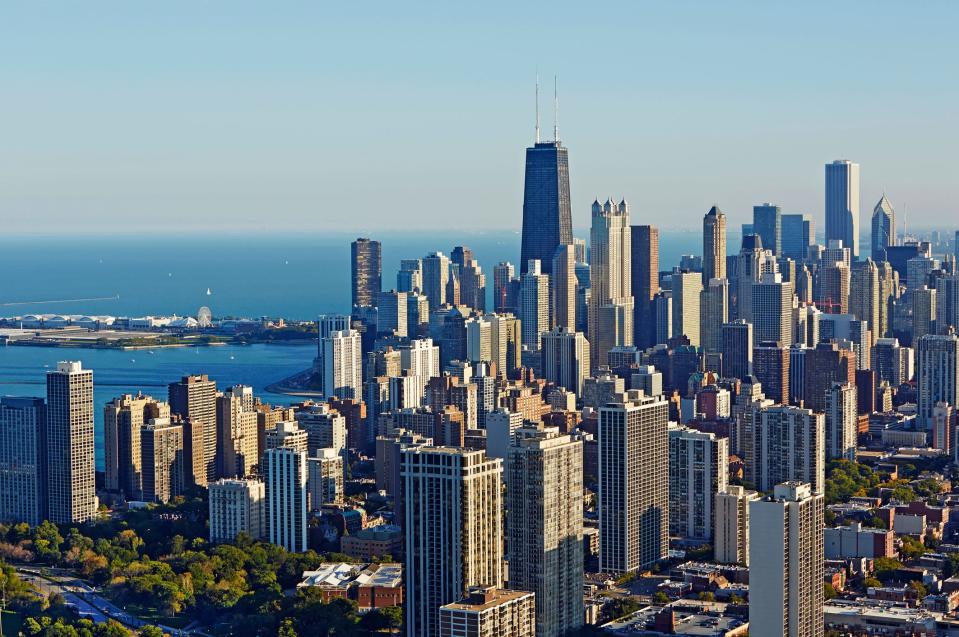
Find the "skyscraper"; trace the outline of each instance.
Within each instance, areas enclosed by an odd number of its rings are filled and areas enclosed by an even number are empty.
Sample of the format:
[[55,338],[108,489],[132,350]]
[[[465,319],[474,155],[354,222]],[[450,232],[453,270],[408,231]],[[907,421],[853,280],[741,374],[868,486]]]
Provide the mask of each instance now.
[[691,345],[696,347],[700,346],[700,294],[703,289],[702,278],[699,273],[691,272],[674,272],[670,277],[672,289],[672,332],[673,336],[685,335],[689,340]]
[[631,226],[630,264],[631,268],[631,294],[634,299],[634,345],[644,349],[656,344],[656,332],[655,315],[653,309],[654,298],[659,291],[659,232],[656,227],[645,225]]
[[164,503],[184,493],[186,461],[184,446],[183,425],[171,422],[169,417],[152,419],[142,427],[141,438],[143,472],[142,473],[142,500],[148,502],[157,502]]
[[826,240],[841,240],[846,248],[850,248],[852,258],[857,259],[860,254],[860,165],[847,160],[837,160],[825,166],[825,215],[826,221],[825,236]]
[[858,430],[857,396],[856,387],[836,382],[827,390],[826,399],[825,422],[825,432],[826,438],[825,451],[827,459],[843,459],[855,462]]
[[591,210],[590,253],[590,293],[588,335],[591,348],[591,361],[595,364],[605,363],[608,351],[619,345],[632,345],[633,338],[634,301],[632,295],[631,272],[631,258],[632,246],[628,204],[623,199],[618,205],[609,198],[603,205],[594,200]]
[[155,418],[168,418],[171,414],[170,406],[149,396],[139,394],[135,396],[125,395],[115,398],[104,407],[104,485],[107,491],[121,493],[127,500],[142,500],[143,459],[142,450],[142,427]]
[[752,298],[752,321],[754,325],[754,333],[757,341],[780,341],[785,347],[793,343],[793,325],[792,314],[793,292],[793,283],[784,281],[779,273],[768,272],[763,274],[759,281],[754,283],[751,288]]
[[954,332],[944,335],[926,334],[918,340],[916,373],[918,401],[918,423],[920,429],[931,430],[935,405],[939,402],[955,405],[959,404],[959,338]]
[[781,218],[781,242],[782,256],[801,262],[807,259],[809,245],[815,241],[815,222],[810,218],[801,214],[783,214]]
[[726,278],[726,216],[717,206],[713,206],[704,217],[703,222],[703,270],[702,277],[704,286],[708,285],[709,281],[715,278],[722,279]]
[[753,206],[753,231],[761,237],[764,248],[772,251],[775,256],[782,256],[782,221],[781,208],[769,203]]
[[722,348],[723,376],[730,378],[745,379],[753,373],[753,325],[745,320],[741,319],[722,325]]
[[308,484],[308,504],[311,511],[318,511],[324,503],[342,503],[344,492],[344,465],[341,450],[333,448],[323,448],[318,450],[315,455],[307,458]]
[[203,486],[217,479],[216,383],[204,375],[192,375],[182,377],[181,381],[169,384],[168,391],[169,404],[172,415],[178,416],[184,421],[184,443],[186,459],[186,474],[188,483]]
[[628,573],[652,564],[665,557],[668,547],[669,523],[669,501],[668,402],[661,397],[646,397],[637,391],[629,391],[621,403],[604,405],[599,408],[599,492],[598,513],[600,525],[600,571],[614,573]]
[[589,344],[583,334],[562,327],[558,327],[542,335],[542,374],[546,379],[575,393],[578,397],[582,397],[583,381],[591,374]]
[[873,260],[877,262],[887,261],[887,255],[886,251],[888,247],[896,245],[896,231],[895,212],[891,204],[884,194],[874,207],[871,222],[871,255]]
[[323,358],[323,382],[324,392],[327,397],[362,399],[362,351],[361,338],[357,330],[334,331],[323,342],[324,353]]
[[494,296],[493,303],[494,311],[499,313],[516,311],[516,297],[518,289],[518,281],[515,277],[515,267],[509,262],[500,262],[494,268]]
[[46,463],[47,479],[46,491],[48,520],[62,524],[87,522],[95,517],[98,502],[95,491],[94,425],[93,406],[93,372],[83,369],[80,361],[58,362],[56,370],[47,373]]
[[539,260],[545,274],[550,274],[554,255],[559,245],[571,244],[573,240],[572,231],[568,163],[568,152],[558,139],[540,143],[538,122],[535,145],[526,149],[526,159],[521,252],[521,273],[527,272],[529,260]]
[[434,252],[425,256],[422,261],[423,294],[427,297],[430,311],[437,309],[447,303],[447,290],[450,274],[450,262],[448,257],[441,252]]
[[416,290],[422,290],[423,285],[422,278],[422,261],[419,259],[405,259],[400,261],[400,268],[397,273],[396,287],[397,291],[404,292],[412,292]]
[[552,305],[552,326],[564,327],[572,331],[576,331],[576,296],[577,280],[575,272],[575,254],[573,245],[561,245],[557,249],[553,262],[552,273],[550,278]]
[[749,622],[750,634],[790,637],[821,637],[824,633],[823,611],[824,589],[824,498],[813,491],[809,485],[798,482],[776,484],[772,495],[750,503],[750,583]]
[[717,494],[725,491],[727,485],[728,465],[728,439],[682,426],[669,426],[669,508],[670,534],[691,539],[709,540],[713,539],[715,512],[715,499]]
[[728,485],[724,491],[716,495],[716,513],[714,543],[714,557],[717,562],[749,566],[749,508],[750,502],[759,498],[758,493],[736,485]]
[[521,280],[521,285],[519,295],[519,316],[522,333],[522,345],[524,349],[535,351],[540,350],[540,340],[541,334],[549,330],[550,320],[549,276],[543,272],[541,263],[535,261],[527,265]]
[[852,268],[850,276],[849,312],[854,315],[868,327],[871,333],[870,348],[881,335],[879,270],[876,264],[872,259],[866,258],[865,260],[855,263]]
[[404,502],[405,556],[405,623],[409,637],[434,637],[439,634],[439,610],[441,606],[460,600],[473,586],[498,586],[503,580],[502,501],[501,481],[502,460],[487,458],[484,452],[458,448],[416,446],[403,449],[401,479]]
[[307,451],[281,446],[265,451],[263,461],[266,487],[268,536],[270,543],[283,547],[291,552],[301,552],[307,550]]
[[258,436],[258,416],[254,404],[252,387],[240,385],[236,385],[223,392],[216,400],[218,440],[218,473],[220,477],[242,477],[252,474],[253,467],[257,466],[259,461]]
[[729,291],[728,280],[712,278],[708,281],[707,286],[700,292],[700,343],[705,352],[722,352],[722,329],[729,319],[728,303]]
[[916,347],[924,335],[934,333],[933,323],[937,315],[937,290],[922,286],[921,288],[910,290],[912,309],[912,337],[911,344]]
[[2,397],[0,401],[0,522],[36,525],[45,519],[46,505],[45,440],[46,418],[46,407],[42,398],[26,397]]
[[825,415],[806,409],[789,406],[761,406],[753,417],[753,428],[752,453],[747,454],[747,477],[759,491],[771,491],[775,485],[785,481],[796,480],[810,484],[814,493],[823,493],[825,489]]
[[[806,370],[803,395],[806,407],[818,412],[824,412],[826,391],[832,387],[833,382],[855,385],[856,357],[852,351],[840,348],[835,342],[829,343],[818,343],[815,348],[808,350],[805,355],[805,366]],[[809,373],[814,369],[816,373]]]
[[382,287],[381,277],[382,273],[381,248],[380,242],[366,238],[357,238],[351,245],[352,301],[354,306],[376,306],[377,296]]
[[208,490],[210,541],[214,543],[234,541],[240,532],[244,532],[256,541],[266,536],[265,483],[257,479],[246,479],[222,479],[210,485]]
[[535,592],[536,612],[536,635],[543,637],[561,637],[572,634],[583,625],[582,591],[583,581],[583,522],[582,518],[583,460],[582,442],[567,435],[560,435],[557,429],[540,426],[519,428],[509,449],[507,485],[507,538],[510,588]]
[[781,341],[760,341],[753,351],[753,373],[760,382],[766,397],[780,404],[788,404],[790,388],[790,357],[789,348]]

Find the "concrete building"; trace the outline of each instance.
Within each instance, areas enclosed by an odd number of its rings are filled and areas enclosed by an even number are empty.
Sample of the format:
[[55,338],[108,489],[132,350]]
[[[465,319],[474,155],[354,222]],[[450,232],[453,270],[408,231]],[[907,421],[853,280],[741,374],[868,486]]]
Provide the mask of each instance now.
[[591,372],[590,361],[590,346],[583,334],[559,326],[542,335],[542,373],[544,378],[551,382],[575,392],[577,396],[582,396],[584,380],[589,377]]
[[310,511],[317,511],[325,504],[335,504],[342,503],[344,498],[344,462],[340,451],[333,448],[323,448],[316,451],[314,455],[307,458],[308,507]]
[[381,246],[380,242],[366,238],[359,238],[351,243],[351,266],[352,302],[353,306],[375,306],[378,294],[382,287],[382,267]]
[[866,558],[895,558],[894,531],[885,529],[864,528],[860,522],[854,522],[847,526],[840,526],[824,529],[825,560]]
[[672,307],[672,332],[673,336],[685,335],[693,346],[700,346],[700,294],[703,289],[702,276],[695,272],[675,272],[671,275]]
[[345,417],[327,403],[315,403],[296,410],[295,415],[295,420],[298,427],[307,433],[307,452],[310,457],[315,457],[321,449],[331,448],[340,454],[344,454],[347,448],[347,430]]
[[723,368],[722,372],[725,377],[743,379],[753,375],[753,325],[745,320],[739,319],[723,325],[721,329],[721,335],[722,341],[721,350],[723,362]]
[[754,328],[754,336],[757,341],[779,341],[787,346],[794,342],[792,313],[793,301],[793,283],[782,279],[782,275],[778,273],[764,273],[759,281],[755,282],[751,287],[752,299],[752,320]]
[[149,396],[140,394],[119,396],[105,405],[104,410],[104,486],[107,491],[122,494],[127,500],[142,500],[142,476],[143,470],[141,436],[143,426],[154,418],[169,418],[171,414],[170,406]]
[[703,269],[702,278],[704,286],[708,286],[710,281],[714,279],[726,279],[726,216],[717,206],[713,206],[705,215],[703,221]]
[[392,334],[399,337],[405,337],[409,335],[408,304],[407,293],[390,290],[377,293],[377,324],[376,329],[378,334]]
[[600,569],[605,572],[627,573],[652,564],[665,557],[668,548],[669,500],[668,402],[661,397],[646,397],[636,391],[631,391],[618,402],[599,406],[599,493],[598,510],[600,525]]
[[291,552],[301,552],[307,550],[307,520],[308,508],[307,469],[307,455],[305,451],[283,446],[266,450],[263,462],[266,487],[266,513],[269,543],[281,546]]
[[210,541],[214,543],[233,542],[239,533],[245,533],[255,540],[266,538],[266,495],[264,482],[251,478],[244,479],[221,479],[210,485],[208,491]]
[[823,414],[792,406],[759,407],[753,418],[753,453],[747,455],[747,477],[759,491],[772,491],[775,485],[783,482],[800,481],[809,484],[815,493],[823,493],[825,489],[825,419]]
[[630,251],[631,281],[631,294],[634,300],[634,343],[641,348],[647,348],[657,343],[655,316],[653,309],[653,301],[659,290],[659,232],[656,227],[645,225],[631,226],[631,247]]
[[187,483],[203,487],[217,479],[217,448],[216,383],[204,375],[183,376],[179,382],[171,383],[168,388],[168,395],[171,414],[180,418],[184,423],[185,449],[187,460]]
[[83,368],[80,361],[58,362],[56,371],[47,372],[46,433],[46,488],[47,518],[53,522],[63,524],[87,522],[96,517],[98,502],[95,490],[94,422],[93,409],[93,372]]
[[46,517],[46,481],[44,445],[46,424],[46,406],[42,398],[26,397],[1,397],[0,402],[0,522],[14,524],[24,522],[32,526],[40,524]]
[[423,285],[422,292],[428,299],[429,310],[432,311],[445,305],[447,301],[446,295],[450,269],[450,259],[441,252],[434,252],[429,254],[422,259],[422,273]]
[[750,503],[750,595],[749,606],[750,634],[796,637],[821,637],[824,633],[823,614],[824,592],[824,552],[823,541],[824,497],[815,493],[808,484],[795,482],[775,485],[773,495]]
[[855,462],[858,432],[858,416],[856,387],[835,382],[826,394],[825,433],[826,437],[825,450],[827,460],[838,459],[845,459]]
[[397,273],[396,282],[396,287],[397,291],[410,293],[416,291],[421,290],[423,285],[422,280],[422,261],[419,259],[403,259],[400,263],[400,267]]
[[540,427],[523,427],[518,430],[508,452],[506,543],[508,548],[509,588],[535,592],[536,622],[535,634],[539,637],[562,637],[576,632],[583,624],[583,443],[567,435],[560,435],[557,429]]
[[729,282],[725,279],[710,279],[702,291],[700,297],[700,335],[701,347],[707,352],[721,352],[723,347],[722,327],[729,321]]
[[919,339],[916,374],[917,388],[918,425],[921,430],[932,431],[933,411],[936,404],[942,401],[951,405],[959,405],[959,339],[954,332],[946,335],[938,335],[928,334]]
[[669,506],[670,534],[690,539],[712,540],[714,531],[716,494],[726,491],[728,476],[728,439],[681,426],[669,426]]
[[543,273],[540,262],[527,264],[527,271],[522,275],[519,294],[519,306],[518,311],[521,327],[523,348],[532,351],[538,351],[540,347],[540,339],[542,334],[550,329],[550,310],[549,275]]
[[759,343],[753,352],[753,373],[760,382],[767,398],[781,404],[788,404],[789,400],[791,376],[790,361],[790,349],[779,341],[765,341]]
[[218,475],[222,477],[243,477],[251,474],[259,459],[257,422],[258,416],[254,404],[252,387],[237,385],[223,392],[216,400],[216,414],[218,438]]
[[152,419],[142,427],[140,438],[142,453],[142,485],[140,499],[147,502],[165,503],[184,493],[187,460],[184,448],[185,444],[183,426],[178,423],[171,423],[169,417]]
[[776,256],[782,256],[782,216],[780,207],[769,203],[753,206],[753,231],[761,237],[764,248],[768,249]]
[[535,637],[539,635],[536,623],[538,616],[535,606],[535,594],[524,591],[504,590],[492,586],[472,588],[462,600],[442,606],[439,610],[439,637],[490,637],[497,636],[524,637]]
[[360,333],[355,330],[348,330],[331,332],[328,337],[323,339],[323,382],[324,392],[327,397],[362,399],[362,350]]
[[563,327],[570,331],[576,331],[576,296],[577,280],[575,272],[576,259],[574,246],[570,245],[559,245],[553,259],[552,273],[550,278],[552,305],[552,326],[557,327]]
[[484,452],[465,449],[421,446],[404,448],[402,476],[404,499],[404,528],[406,532],[406,592],[405,611],[407,636],[416,637],[433,637],[439,634],[440,607],[459,600],[474,586],[497,586],[504,580],[502,522],[501,460],[487,459]]
[[868,258],[863,261],[854,264],[851,271],[850,280],[849,312],[865,323],[871,333],[870,348],[878,338],[883,335],[880,319],[880,296],[879,269],[874,261]]
[[760,498],[758,493],[736,485],[727,485],[725,490],[716,494],[715,501],[714,559],[721,563],[749,566],[749,546],[750,528],[749,507],[751,502]]
[[628,205],[623,199],[618,205],[608,198],[604,205],[594,200],[591,211],[590,250],[590,294],[587,336],[591,347],[590,360],[596,362],[606,361],[608,350],[620,345],[633,345],[634,300],[632,294],[632,244]]

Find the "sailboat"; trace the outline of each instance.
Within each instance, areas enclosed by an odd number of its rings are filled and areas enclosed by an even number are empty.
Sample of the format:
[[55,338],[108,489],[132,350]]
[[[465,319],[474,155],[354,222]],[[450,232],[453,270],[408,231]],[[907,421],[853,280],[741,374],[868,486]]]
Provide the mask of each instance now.
[[207,296],[210,296],[212,293],[211,289],[208,286],[206,293]]

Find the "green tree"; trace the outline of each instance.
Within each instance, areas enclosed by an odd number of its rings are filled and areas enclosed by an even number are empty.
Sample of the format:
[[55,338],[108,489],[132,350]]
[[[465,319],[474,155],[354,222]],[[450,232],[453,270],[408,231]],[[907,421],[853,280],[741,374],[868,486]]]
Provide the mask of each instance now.
[[294,625],[291,619],[287,618],[282,621],[280,625],[279,629],[277,633],[278,637],[298,637],[298,634],[294,628]]
[[838,594],[836,590],[832,585],[828,583],[824,583],[824,599],[827,601],[835,598]]
[[51,563],[56,563],[61,557],[61,547],[63,540],[56,525],[48,521],[44,521],[34,529],[32,538],[35,552],[39,558],[43,561]]
[[652,597],[652,604],[663,606],[669,604],[670,602],[668,595],[662,591],[656,591]]
[[925,586],[919,581],[914,580],[909,583],[909,587],[916,593],[917,599],[921,600],[927,596],[928,592]]

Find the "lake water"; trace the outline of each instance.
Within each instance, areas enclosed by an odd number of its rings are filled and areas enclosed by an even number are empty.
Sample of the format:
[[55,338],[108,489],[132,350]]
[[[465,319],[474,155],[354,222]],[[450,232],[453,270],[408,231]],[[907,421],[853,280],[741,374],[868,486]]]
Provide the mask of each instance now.
[[135,351],[9,346],[0,348],[0,395],[33,396],[44,397],[46,392],[46,371],[56,368],[58,360],[80,360],[85,368],[92,369],[94,378],[94,410],[96,421],[96,444],[97,466],[103,467],[102,433],[103,429],[103,406],[118,395],[140,391],[163,400],[167,398],[167,385],[185,375],[205,373],[217,382],[218,387],[228,387],[237,384],[252,385],[256,396],[272,404],[289,404],[303,400],[290,396],[265,392],[265,387],[311,366],[316,350],[312,345],[271,345],[256,344],[185,348],[168,348]]

